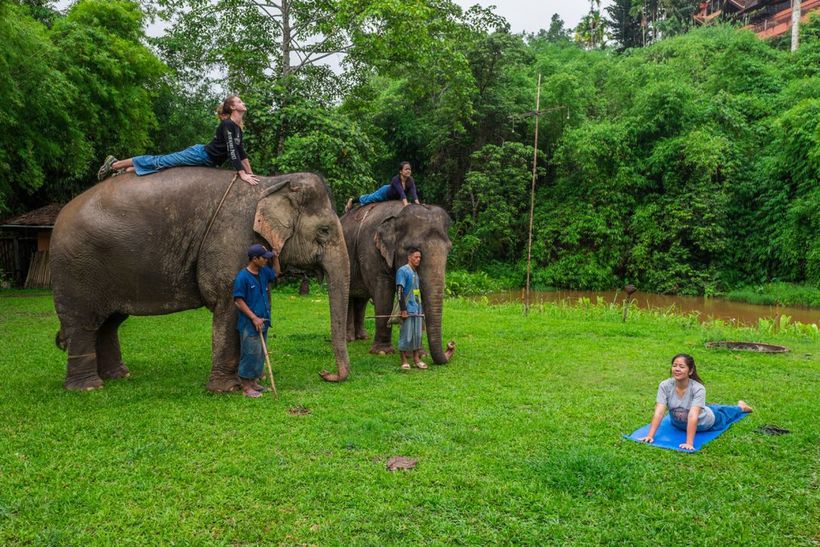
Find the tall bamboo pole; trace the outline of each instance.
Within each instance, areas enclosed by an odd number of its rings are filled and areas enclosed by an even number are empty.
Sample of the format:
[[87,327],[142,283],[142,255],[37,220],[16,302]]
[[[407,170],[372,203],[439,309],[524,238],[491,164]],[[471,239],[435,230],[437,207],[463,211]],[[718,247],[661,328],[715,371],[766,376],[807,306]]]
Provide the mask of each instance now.
[[534,207],[535,185],[536,179],[538,134],[540,114],[540,101],[541,73],[538,77],[535,117],[535,127],[532,168],[531,196],[529,218],[528,249],[527,269],[525,295],[525,315],[528,315],[530,300],[531,252],[533,225]]
[[799,43],[799,27],[801,12],[801,0],[792,0],[792,12],[791,21],[792,25],[791,34],[791,51],[793,52],[797,51]]

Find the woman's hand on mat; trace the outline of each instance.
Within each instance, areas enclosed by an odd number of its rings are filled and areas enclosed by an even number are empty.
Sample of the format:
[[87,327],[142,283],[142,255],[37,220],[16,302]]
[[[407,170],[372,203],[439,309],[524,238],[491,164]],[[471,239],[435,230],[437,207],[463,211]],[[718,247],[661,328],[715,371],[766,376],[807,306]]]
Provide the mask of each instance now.
[[681,443],[679,446],[680,449],[693,451],[695,449],[693,445],[688,443]]
[[641,442],[650,443],[650,444],[654,442],[654,438],[651,436],[646,436],[639,439]]
[[239,171],[238,173],[240,178],[247,183],[251,185],[257,185],[259,181],[258,177],[252,174],[249,174],[244,171]]

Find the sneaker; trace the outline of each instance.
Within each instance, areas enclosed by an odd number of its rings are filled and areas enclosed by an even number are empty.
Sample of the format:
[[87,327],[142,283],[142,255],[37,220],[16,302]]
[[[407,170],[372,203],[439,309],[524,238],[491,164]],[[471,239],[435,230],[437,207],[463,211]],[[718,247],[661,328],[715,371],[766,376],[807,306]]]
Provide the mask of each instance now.
[[349,212],[352,208],[353,204],[353,199],[352,197],[347,200],[344,211],[345,213]]
[[97,175],[98,181],[102,181],[110,175],[112,171],[112,164],[118,160],[114,156],[108,155],[102,165],[98,171]]

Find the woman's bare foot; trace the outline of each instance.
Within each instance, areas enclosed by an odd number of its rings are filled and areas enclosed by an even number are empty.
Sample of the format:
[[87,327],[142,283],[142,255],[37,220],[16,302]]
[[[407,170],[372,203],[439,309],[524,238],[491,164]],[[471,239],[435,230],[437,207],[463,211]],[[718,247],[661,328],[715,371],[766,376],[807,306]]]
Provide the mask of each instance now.
[[749,413],[753,412],[753,409],[747,403],[742,400],[738,400],[738,405],[743,412],[745,413]]

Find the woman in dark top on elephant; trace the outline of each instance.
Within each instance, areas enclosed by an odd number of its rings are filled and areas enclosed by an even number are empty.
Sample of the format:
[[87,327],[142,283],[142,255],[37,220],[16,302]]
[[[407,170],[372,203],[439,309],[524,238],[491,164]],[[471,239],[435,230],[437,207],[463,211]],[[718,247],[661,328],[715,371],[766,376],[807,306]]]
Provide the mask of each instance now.
[[258,185],[258,178],[254,175],[243,146],[243,121],[247,108],[239,96],[231,95],[224,100],[216,112],[221,121],[211,142],[207,145],[197,144],[182,151],[164,155],[144,155],[118,161],[114,156],[109,155],[98,172],[98,180],[102,180],[112,174],[116,175],[133,170],[138,176],[156,173],[163,169],[180,166],[217,166],[230,159],[239,177],[250,185]]
[[417,193],[416,185],[414,180],[411,175],[412,171],[410,163],[406,161],[400,163],[400,172],[392,179],[390,184],[383,186],[371,194],[367,194],[357,197],[349,198],[344,211],[347,212],[352,208],[354,204],[366,205],[372,203],[390,200],[401,200],[406,207],[408,204],[408,195],[416,204],[420,204]]

